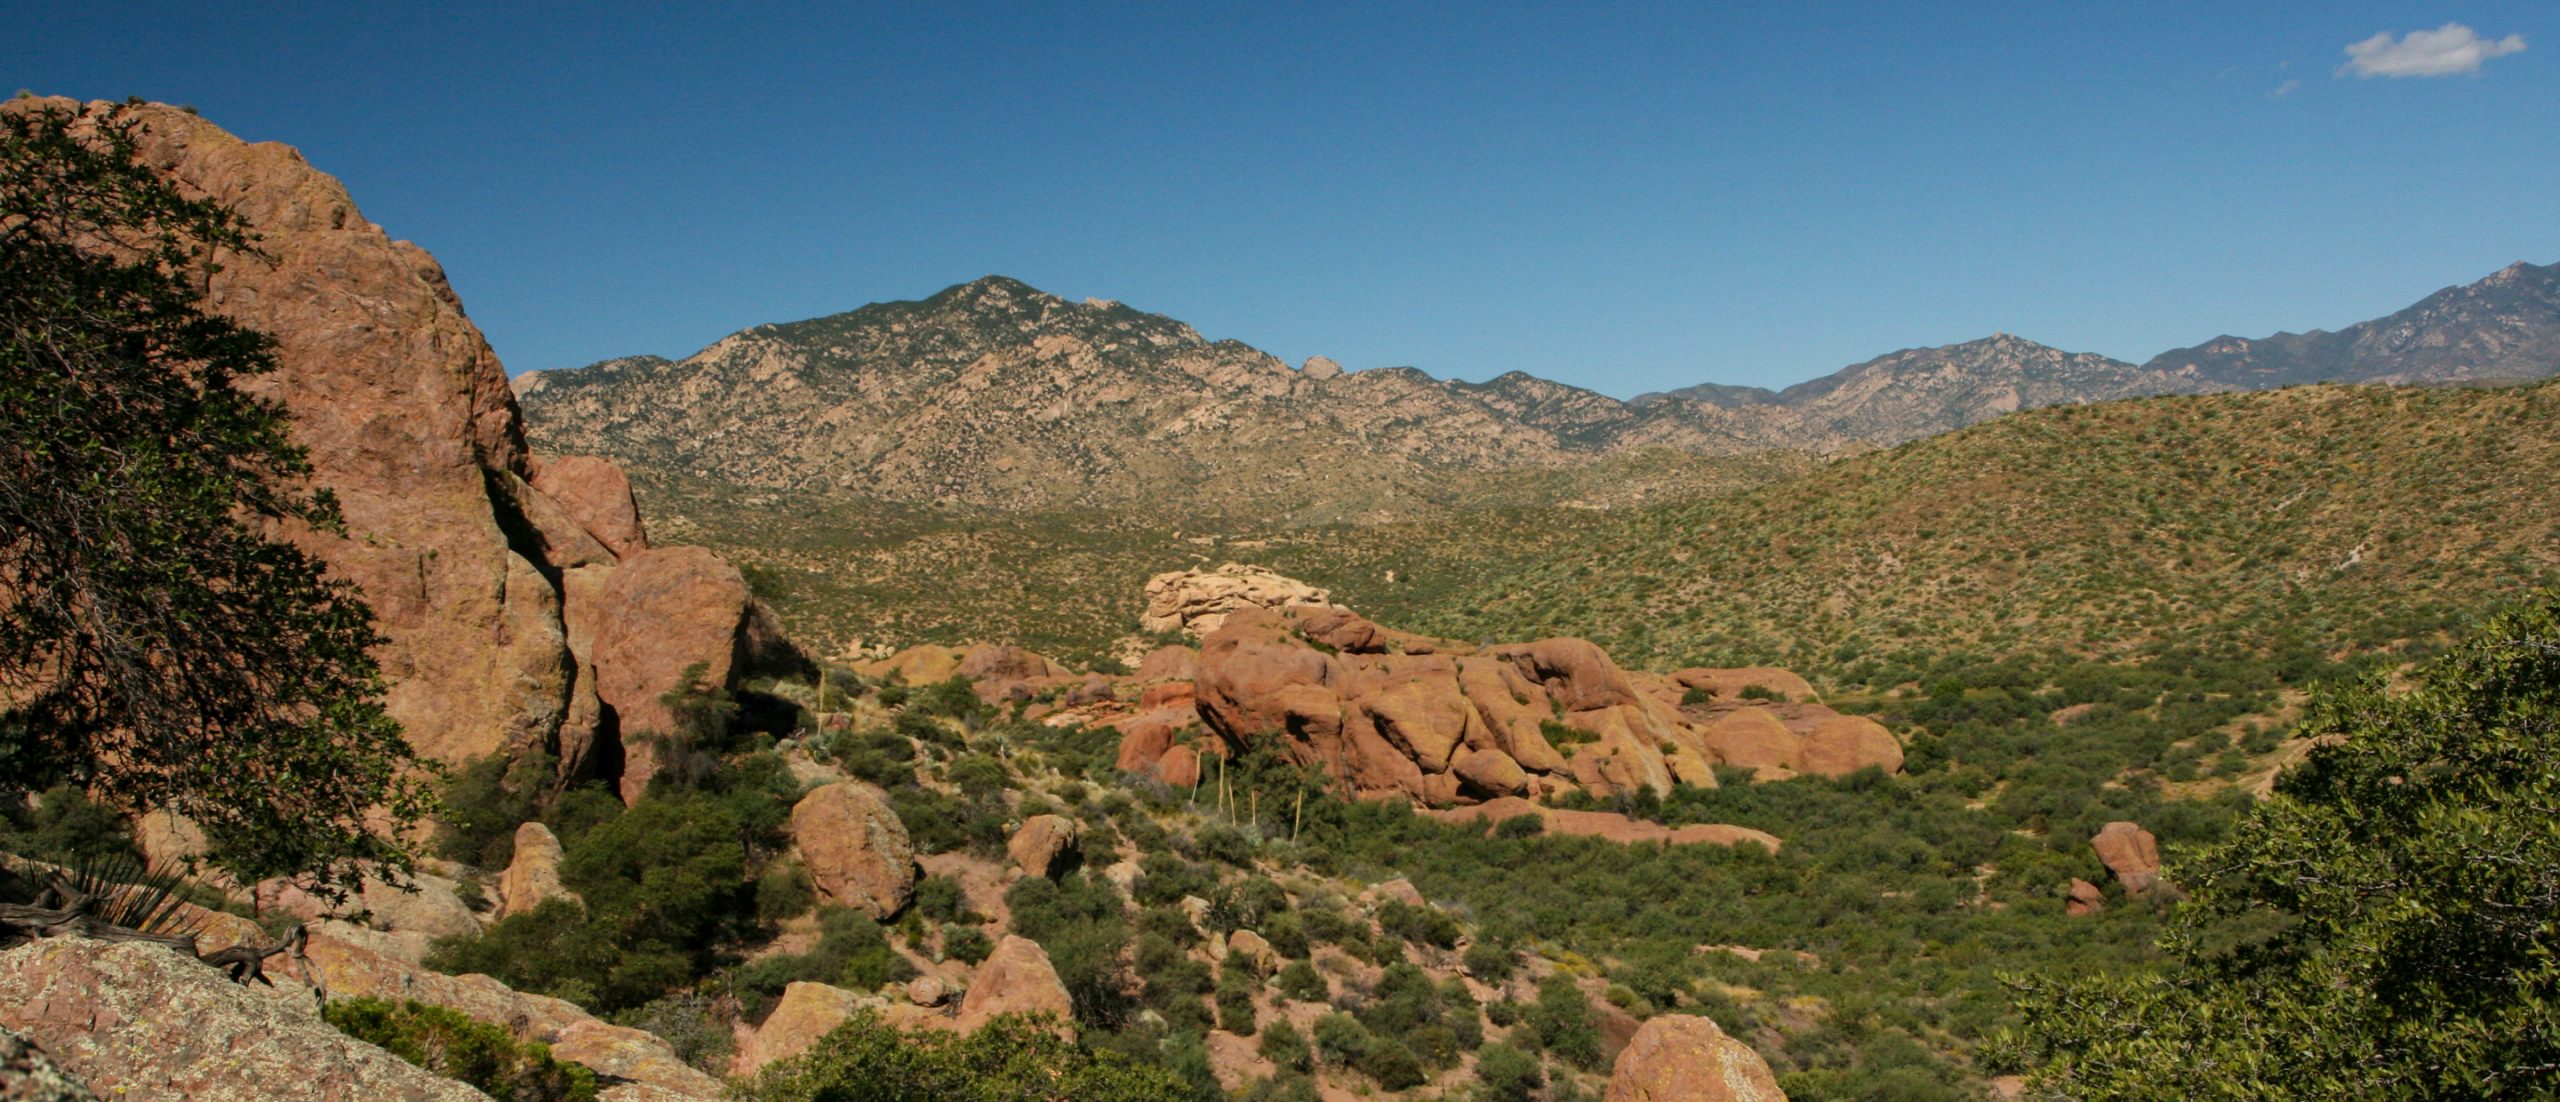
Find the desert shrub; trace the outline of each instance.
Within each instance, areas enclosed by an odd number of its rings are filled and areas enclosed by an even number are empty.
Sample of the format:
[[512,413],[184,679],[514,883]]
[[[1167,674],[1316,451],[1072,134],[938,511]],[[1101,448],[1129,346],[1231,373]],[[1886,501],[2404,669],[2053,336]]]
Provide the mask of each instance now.
[[1268,916],[1260,925],[1259,932],[1280,956],[1286,959],[1305,959],[1309,954],[1310,948],[1303,922],[1296,913],[1285,910]]
[[516,759],[501,751],[472,761],[454,772],[441,789],[442,804],[434,834],[435,852],[447,859],[486,869],[505,868],[512,860],[514,834],[521,823],[540,817],[540,796],[550,788],[557,771],[557,759],[536,750]]
[[736,1047],[735,1033],[719,1001],[695,991],[665,997],[614,1015],[613,1024],[642,1029],[668,1042],[684,1063],[715,1077],[726,1075]]
[[1238,929],[1258,929],[1270,918],[1287,912],[1288,902],[1285,891],[1267,877],[1249,876],[1214,890],[1208,897],[1210,904],[1207,920],[1214,931],[1229,934]]
[[1200,856],[1237,868],[1251,868],[1254,856],[1253,843],[1237,828],[1224,824],[1214,824],[1198,832],[1195,839]]
[[1373,1038],[1362,1057],[1354,1062],[1354,1066],[1377,1082],[1383,1090],[1399,1091],[1417,1087],[1429,1080],[1422,1061],[1407,1045],[1398,1040]]
[[1543,1067],[1534,1055],[1512,1046],[1498,1043],[1485,1046],[1479,1050],[1476,1074],[1487,1095],[1498,1102],[1529,1102],[1546,1082]]
[[1283,1074],[1310,1072],[1314,1065],[1307,1039],[1286,1018],[1276,1020],[1260,1031],[1257,1050],[1262,1057],[1275,1065]]
[[66,865],[119,859],[141,864],[142,856],[122,815],[109,806],[92,801],[81,789],[65,784],[48,790],[30,804],[0,798],[0,850]]
[[1280,992],[1285,999],[1301,1002],[1323,1002],[1329,997],[1329,987],[1323,977],[1307,959],[1293,960],[1281,969],[1277,977]]
[[1256,1029],[1256,1011],[1253,998],[1262,985],[1249,966],[1242,964],[1240,955],[1230,957],[1219,978],[1215,993],[1219,1029],[1242,1036],[1252,1036]]
[[768,924],[778,923],[806,912],[815,902],[814,890],[807,870],[796,862],[778,860],[771,863],[757,879],[755,890],[756,912],[760,920]]
[[1140,862],[1141,875],[1136,884],[1133,893],[1138,903],[1150,906],[1172,904],[1187,896],[1202,895],[1213,890],[1215,879],[1204,870],[1169,852],[1159,851],[1149,853]]
[[941,944],[945,956],[972,965],[982,963],[992,953],[993,941],[981,927],[974,925],[951,924],[943,927]]
[[1544,817],[1536,815],[1518,815],[1500,822],[1494,828],[1494,837],[1505,840],[1514,840],[1533,837],[1546,833]]
[[928,919],[938,922],[976,922],[982,919],[968,909],[965,891],[955,878],[939,875],[929,875],[919,879],[915,884],[913,905],[916,911]]
[[1365,1059],[1373,1041],[1370,1031],[1351,1015],[1337,1011],[1323,1014],[1313,1023],[1313,1041],[1318,1058],[1327,1064],[1337,1066],[1353,1066]]
[[1498,985],[1508,980],[1516,969],[1516,955],[1507,948],[1490,941],[1478,941],[1467,948],[1461,961],[1469,973],[1485,983]]
[[913,965],[895,951],[880,924],[863,913],[844,907],[827,907],[820,912],[820,939],[806,953],[770,955],[732,968],[729,984],[748,1020],[761,1020],[792,981],[820,982],[857,991],[868,991],[915,976]]
[[1109,1031],[1123,1024],[1133,1008],[1136,981],[1123,957],[1132,937],[1120,897],[1108,882],[1081,870],[1055,881],[1032,876],[1016,882],[1005,895],[1016,932],[1043,945],[1071,998],[1078,1022]]
[[1559,974],[1548,977],[1540,983],[1538,998],[1527,1011],[1523,1023],[1536,1037],[1541,1047],[1573,1066],[1585,1070],[1597,1070],[1602,1060],[1600,1031],[1586,1000],[1571,977]]
[[322,1018],[347,1035],[382,1048],[415,1065],[473,1087],[503,1102],[592,1102],[598,1089],[594,1073],[583,1067],[552,1059],[546,1045],[516,1042],[505,1029],[473,1020],[455,1011],[412,1001],[397,1004],[368,997],[332,1000],[322,1007]]
[[1070,1098],[1083,1102],[1191,1102],[1196,1089],[1168,1069],[1144,1066],[1116,1052],[1096,1051],[1058,1038],[1040,1018],[1002,1017],[971,1034],[932,1030],[906,1034],[882,1022],[876,1011],[864,1011],[823,1038],[805,1054],[768,1067],[738,1092],[748,1102],[824,1102],[859,1099],[869,1102],[1023,1102]]
[[1427,906],[1417,907],[1398,900],[1389,900],[1381,910],[1379,920],[1382,931],[1410,943],[1444,949],[1453,948],[1463,932],[1456,920],[1444,912]]

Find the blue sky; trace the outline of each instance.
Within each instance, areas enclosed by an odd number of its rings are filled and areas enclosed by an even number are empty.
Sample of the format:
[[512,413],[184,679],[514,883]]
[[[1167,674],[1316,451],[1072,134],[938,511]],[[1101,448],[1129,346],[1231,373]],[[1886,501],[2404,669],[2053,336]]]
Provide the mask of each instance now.
[[[109,5],[8,0],[0,82],[53,94],[188,102],[236,134],[291,143],[347,183],[369,218],[433,250],[513,372],[641,352],[680,356],[746,325],[826,314],[1001,272],[1065,295],[1112,297],[1297,360],[1311,354],[1474,379],[1520,369],[1620,395],[1707,381],[1783,386],[1887,351],[2005,332],[2135,360],[2210,336],[2351,324],[2517,260],[2560,261],[2560,9],[2546,3],[1493,5],[673,6]],[[2470,29],[2461,42],[2396,38],[2451,23]],[[2343,72],[2359,42],[2368,68],[2413,76]]]

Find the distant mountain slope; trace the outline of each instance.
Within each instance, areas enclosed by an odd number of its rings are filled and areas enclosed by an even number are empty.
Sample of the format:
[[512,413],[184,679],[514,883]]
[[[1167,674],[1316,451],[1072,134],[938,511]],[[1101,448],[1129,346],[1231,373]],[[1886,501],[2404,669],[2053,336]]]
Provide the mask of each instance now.
[[2257,389],[2312,382],[2448,383],[2539,378],[2560,372],[2560,264],[2541,266],[2517,263],[2475,283],[2444,289],[2397,313],[2332,332],[2280,333],[2259,341],[2223,336],[2198,346],[2166,352],[2145,364],[2143,370],[2168,375],[2187,375],[2216,389]]
[[[1908,648],[1993,655],[2066,654],[2119,658],[2166,649],[2273,657],[2328,652],[2366,631],[2405,636],[2451,608],[2483,609],[2560,576],[2560,494],[2560,381],[2497,388],[2307,387],[2271,392],[2158,398],[2036,411],[1828,465],[1804,477],[1717,498],[1593,517],[1519,568],[1434,595],[1429,607],[1398,610],[1416,629],[1461,638],[1580,634],[1644,663],[1820,663]],[[1341,573],[1310,575],[1350,602],[1367,601],[1357,546],[1333,557]]]
[[637,356],[519,378],[517,392],[545,448],[614,456],[645,475],[706,479],[759,489],[860,494],[892,501],[1025,509],[1168,506],[1170,513],[1320,521],[1400,516],[1448,496],[1452,473],[1569,466],[1606,453],[1652,447],[1729,455],[1798,444],[1793,426],[1686,402],[1641,409],[1589,391],[1515,374],[1481,384],[1441,382],[1417,370],[1302,371],[1235,341],[1208,341],[1182,322],[1109,303],[1073,303],[1009,279],[991,276],[916,302],[879,304],[835,316],[741,331],[682,361]]

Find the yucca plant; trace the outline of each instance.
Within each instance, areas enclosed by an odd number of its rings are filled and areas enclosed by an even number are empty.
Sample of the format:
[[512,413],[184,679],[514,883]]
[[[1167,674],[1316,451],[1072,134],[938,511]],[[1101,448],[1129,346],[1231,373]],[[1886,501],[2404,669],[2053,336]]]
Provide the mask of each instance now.
[[203,930],[203,917],[189,912],[186,896],[193,884],[183,872],[170,867],[154,867],[125,856],[91,856],[56,869],[50,879],[56,892],[72,896],[62,901],[67,906],[78,900],[88,900],[88,913],[99,921],[139,933],[159,936],[193,938]]

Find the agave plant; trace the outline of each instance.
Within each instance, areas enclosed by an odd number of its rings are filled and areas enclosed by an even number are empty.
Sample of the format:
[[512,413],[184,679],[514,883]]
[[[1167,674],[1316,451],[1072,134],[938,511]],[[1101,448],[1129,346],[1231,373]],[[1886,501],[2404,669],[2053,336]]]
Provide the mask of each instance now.
[[191,938],[200,933],[205,922],[189,910],[185,896],[192,883],[179,869],[152,867],[127,856],[84,857],[57,871],[53,879],[56,889],[89,902],[89,914],[101,922],[145,934]]

